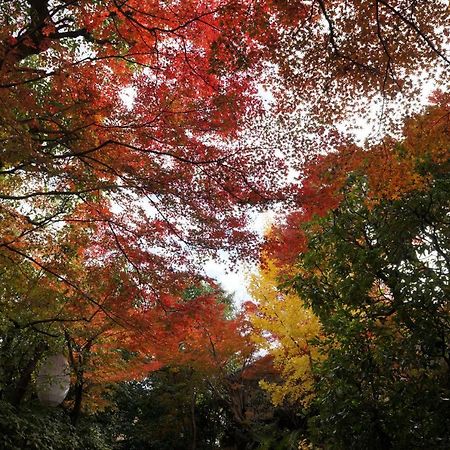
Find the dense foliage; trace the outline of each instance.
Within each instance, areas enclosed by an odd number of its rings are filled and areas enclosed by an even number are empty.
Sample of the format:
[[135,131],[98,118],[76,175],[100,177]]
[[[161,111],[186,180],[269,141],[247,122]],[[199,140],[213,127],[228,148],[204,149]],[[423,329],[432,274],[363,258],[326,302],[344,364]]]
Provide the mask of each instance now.
[[[6,448],[287,448],[312,442],[330,448],[448,447],[448,286],[449,264],[448,198],[449,102],[446,92],[436,94],[426,114],[413,115],[423,102],[431,81],[443,90],[450,77],[448,1],[383,0],[17,0],[0,2],[0,388],[2,443]],[[252,293],[257,303],[238,313],[204,272],[205,259],[224,255],[232,261],[261,261],[260,273],[253,278]],[[36,377],[47,356],[62,352],[70,363],[71,387],[65,403],[53,412],[39,407],[35,391]],[[262,254],[250,220],[256,210],[274,206],[284,213],[270,231]],[[376,116],[379,142],[359,149],[345,131]],[[398,138],[404,117],[409,117],[402,138]],[[386,131],[397,138],[379,139]]]
[[[311,307],[320,321],[323,335],[309,338],[309,351],[319,348],[323,356],[313,362],[314,387],[310,423],[313,441],[328,448],[447,448],[450,442],[449,427],[450,316],[449,311],[449,218],[450,198],[449,161],[450,127],[448,97],[441,96],[439,105],[431,108],[426,114],[408,122],[403,142],[386,141],[377,148],[367,150],[347,149],[319,160],[299,194],[299,200],[307,199],[299,213],[293,214],[287,223],[268,235],[268,251],[279,265],[281,274],[272,286],[291,290],[290,296],[297,294],[297,324],[289,334],[294,341],[305,330],[304,307]],[[292,384],[292,374],[284,375],[286,395],[298,396],[298,387]],[[283,248],[293,240],[298,240],[297,251],[288,262]],[[290,351],[282,333],[278,333],[278,344],[288,358]],[[276,330],[285,323],[277,315],[271,327]],[[277,309],[283,291],[269,300]],[[268,306],[263,302],[262,314]]]

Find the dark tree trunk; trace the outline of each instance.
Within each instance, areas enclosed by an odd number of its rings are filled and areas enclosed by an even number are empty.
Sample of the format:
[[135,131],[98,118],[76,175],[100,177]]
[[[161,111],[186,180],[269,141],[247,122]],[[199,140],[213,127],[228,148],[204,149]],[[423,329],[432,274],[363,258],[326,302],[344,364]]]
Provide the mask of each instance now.
[[23,370],[19,379],[11,395],[11,403],[17,407],[21,402],[31,381],[31,376],[35,369],[37,364],[41,357],[44,352],[48,347],[47,343],[43,342],[40,342],[35,349],[34,354],[32,358]]

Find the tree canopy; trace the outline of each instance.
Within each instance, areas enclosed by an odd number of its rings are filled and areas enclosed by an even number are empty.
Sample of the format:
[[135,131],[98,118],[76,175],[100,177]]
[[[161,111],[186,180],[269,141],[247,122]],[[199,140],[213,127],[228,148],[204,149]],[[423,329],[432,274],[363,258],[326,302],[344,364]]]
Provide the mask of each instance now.
[[[404,140],[398,142],[388,139],[378,146],[367,150],[344,148],[339,152],[319,159],[299,193],[301,209],[268,235],[267,250],[277,261],[282,275],[278,279],[280,294],[273,295],[269,305],[274,308],[284,288],[297,295],[297,314],[310,307],[321,321],[322,335],[308,340],[324,357],[313,362],[315,407],[310,418],[313,440],[327,448],[385,448],[428,447],[445,448],[449,442],[448,427],[449,319],[448,299],[449,279],[448,241],[449,186],[448,182],[449,114],[448,96],[438,96],[439,103],[406,124]],[[293,396],[297,388],[288,376],[284,376],[284,389]],[[299,242],[288,260],[284,248],[294,239]],[[283,325],[277,316],[270,327]],[[295,340],[295,329],[288,334]]]
[[[448,243],[449,65],[449,1],[383,0],[17,0],[0,3],[0,401],[12,415],[1,416],[10,437],[16,420],[34,435],[38,422],[18,410],[28,399],[36,407],[33,385],[38,369],[48,355],[63,352],[71,363],[72,386],[59,423],[71,436],[60,446],[109,446],[95,433],[82,439],[72,426],[107,406],[109,389],[116,393],[108,401],[122,405],[122,394],[135,396],[153,379],[155,397],[164,396],[171,369],[184,376],[171,381],[191,415],[190,440],[196,446],[198,423],[211,419],[221,437],[234,435],[236,446],[276,445],[266,438],[273,428],[299,434],[326,448],[445,447],[448,443]],[[247,310],[235,312],[219,287],[203,273],[205,258],[226,254],[233,263],[239,260],[259,264]],[[252,225],[253,212],[274,207],[281,213],[262,244]],[[358,146],[353,131],[360,121],[376,121],[370,142]],[[244,410],[245,397],[271,411],[269,418]],[[217,445],[204,427],[202,446]],[[199,411],[209,406],[226,421]],[[270,392],[275,413],[257,383]],[[423,105],[431,90],[435,91],[425,112]],[[180,432],[188,426],[175,417]],[[116,420],[113,413],[97,420]],[[26,445],[18,438],[7,445]],[[270,354],[257,361],[261,350]],[[243,382],[247,369],[254,375]]]

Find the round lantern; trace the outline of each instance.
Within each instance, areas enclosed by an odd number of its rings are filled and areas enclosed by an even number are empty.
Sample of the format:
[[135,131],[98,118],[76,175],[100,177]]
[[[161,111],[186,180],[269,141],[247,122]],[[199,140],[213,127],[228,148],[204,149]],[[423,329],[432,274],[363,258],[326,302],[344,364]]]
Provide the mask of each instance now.
[[65,357],[61,354],[51,356],[46,359],[37,376],[36,385],[37,395],[42,405],[55,407],[62,403],[68,393],[70,386],[70,370],[69,365]]

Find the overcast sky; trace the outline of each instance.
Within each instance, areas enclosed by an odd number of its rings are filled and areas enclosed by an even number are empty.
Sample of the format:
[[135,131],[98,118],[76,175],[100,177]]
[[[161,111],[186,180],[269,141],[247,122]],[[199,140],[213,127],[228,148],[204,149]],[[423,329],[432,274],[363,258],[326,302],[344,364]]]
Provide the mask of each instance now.
[[[204,266],[204,270],[206,275],[216,280],[226,292],[233,295],[236,305],[239,306],[244,302],[251,299],[247,289],[249,275],[257,269],[256,266],[251,266],[247,263],[239,263],[237,266],[230,263],[210,259]],[[271,211],[260,213],[256,213],[252,219],[250,229],[254,230],[262,237],[265,231],[275,217],[275,213]]]

